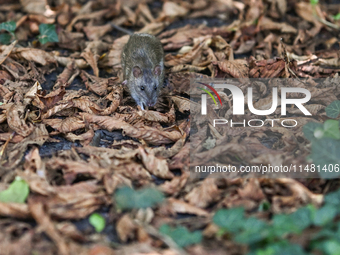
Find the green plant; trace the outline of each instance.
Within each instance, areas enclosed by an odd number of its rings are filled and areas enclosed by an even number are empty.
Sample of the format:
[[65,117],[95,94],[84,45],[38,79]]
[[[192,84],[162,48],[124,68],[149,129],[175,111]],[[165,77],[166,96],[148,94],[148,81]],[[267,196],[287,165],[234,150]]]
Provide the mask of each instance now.
[[15,34],[14,34],[16,27],[16,22],[12,21],[7,21],[9,22],[4,22],[0,24],[0,31],[3,30],[7,31],[9,33],[4,33],[0,34],[0,43],[3,44],[9,44],[14,37],[15,39]]
[[332,16],[333,19],[336,20],[340,20],[340,13],[337,14]]
[[59,42],[59,40],[58,36],[56,32],[56,29],[54,24],[41,24],[40,23],[39,28],[40,36],[39,34],[38,39],[42,45],[48,42]]
[[161,192],[156,189],[152,188],[147,188],[141,189],[136,191],[129,187],[122,187],[115,192],[114,196],[116,203],[118,209],[131,209],[138,208],[136,209],[151,207],[157,204],[162,202],[164,200],[164,196]]
[[165,224],[160,227],[159,231],[164,235],[166,235],[170,237],[179,247],[185,247],[193,244],[200,243],[202,239],[202,235],[201,231],[199,231],[189,232],[187,228],[182,226],[180,226],[173,228],[166,224]]
[[310,0],[310,4],[314,6],[318,4],[320,2],[317,0]]
[[[219,209],[213,217],[213,221],[221,230],[217,233],[225,238],[231,238],[236,242],[240,244],[247,245],[249,249],[248,255],[272,255],[285,254],[304,255],[311,254],[306,251],[320,251],[324,254],[329,255],[339,254],[340,234],[340,222],[334,223],[334,221],[340,214],[340,190],[325,196],[325,203],[322,207],[318,209],[311,205],[305,206],[290,214],[278,214],[273,216],[272,220],[268,222],[252,217],[245,217],[244,208]],[[317,227],[321,230],[311,237],[311,241],[308,245],[305,250],[298,244],[292,243],[286,238],[293,235],[299,235],[306,231],[312,227],[315,229]]]
[[25,203],[26,200],[29,193],[29,187],[27,183],[19,177],[16,177],[15,179],[10,185],[7,189],[0,192],[0,200],[1,202],[10,203],[10,202],[15,203]]
[[[315,168],[318,172],[322,178],[334,178],[340,176],[340,139],[339,120],[328,119],[322,125],[322,123],[309,122],[303,127],[303,131],[306,138],[311,141],[311,153],[310,157],[315,165]],[[336,100],[326,107],[326,113],[328,117],[333,118],[337,118],[340,113],[340,101]]]
[[106,223],[105,219],[101,215],[97,213],[93,213],[89,218],[89,223],[95,228],[96,232],[101,232],[105,227]]

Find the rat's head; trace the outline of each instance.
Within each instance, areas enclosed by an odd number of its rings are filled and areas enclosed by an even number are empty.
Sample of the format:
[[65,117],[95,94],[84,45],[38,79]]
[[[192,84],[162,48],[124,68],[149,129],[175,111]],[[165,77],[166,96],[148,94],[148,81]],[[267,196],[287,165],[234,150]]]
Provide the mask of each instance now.
[[145,106],[146,107],[150,107],[155,105],[158,99],[163,82],[164,76],[163,69],[162,65],[157,65],[152,68],[141,68],[138,66],[134,66],[131,71],[129,82],[132,86],[134,88],[134,92],[131,93],[132,97],[134,98],[138,105],[140,105],[143,110]]

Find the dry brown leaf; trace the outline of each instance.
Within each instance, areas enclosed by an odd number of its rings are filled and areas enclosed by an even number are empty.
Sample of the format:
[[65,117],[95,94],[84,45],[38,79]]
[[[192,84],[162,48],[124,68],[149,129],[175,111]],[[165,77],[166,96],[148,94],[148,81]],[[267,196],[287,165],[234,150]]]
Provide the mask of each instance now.
[[[249,69],[247,62],[244,60],[225,60],[223,61],[213,62],[213,64],[218,66],[221,71],[230,75],[231,77],[236,78],[244,78],[248,77],[248,73]],[[221,76],[220,72],[216,75]]]
[[[88,89],[101,96],[106,95],[109,81],[108,79],[100,78],[90,75],[87,72],[83,71],[82,71],[80,75],[87,88]],[[97,74],[94,72],[97,77],[99,74],[99,70],[97,69]],[[97,64],[95,64],[95,67],[93,65],[92,68],[98,68],[97,67]]]
[[132,240],[135,238],[137,229],[137,226],[133,221],[129,215],[130,214],[124,214],[118,221],[116,226],[116,230],[119,236],[120,240],[124,241],[122,242],[127,242],[129,239]]
[[218,201],[220,198],[221,191],[218,188],[216,184],[216,179],[214,178],[207,178],[198,186],[193,189],[185,196],[185,200],[189,202],[191,204],[196,206],[200,208],[204,208],[208,207],[211,203]]
[[168,198],[167,201],[168,206],[174,211],[178,213],[182,213],[193,214],[195,215],[208,217],[209,215],[210,214],[206,211],[195,206],[189,204],[183,201],[175,199],[176,198]]
[[167,179],[171,179],[175,176],[169,171],[168,165],[166,159],[162,159],[158,158],[153,154],[155,153],[147,153],[145,149],[141,147],[139,147],[139,154],[146,169],[152,174],[160,178]]
[[45,119],[44,118],[43,123],[46,124],[59,131],[59,132],[66,133],[74,131],[78,129],[84,128],[86,126],[84,122],[80,119],[76,117],[67,117],[69,118],[61,119]]
[[138,129],[134,127],[123,121],[121,121],[111,117],[102,116],[98,116],[85,113],[80,113],[80,115],[85,121],[96,124],[110,131],[114,130],[118,130],[122,129],[124,135],[140,139],[143,139],[146,143],[157,145],[171,143],[176,141],[182,137],[179,131],[161,131],[154,128],[149,127],[145,126]]
[[12,104],[10,108],[6,111],[6,115],[8,126],[14,131],[18,134],[24,137],[28,136],[33,132],[34,128],[34,127],[31,123],[27,124],[26,124],[25,120],[25,116],[26,110],[24,105],[20,104]]
[[161,191],[170,195],[176,196],[185,186],[190,175],[188,172],[184,172],[181,176],[175,176],[171,181],[167,181],[163,184],[160,185],[159,188]]

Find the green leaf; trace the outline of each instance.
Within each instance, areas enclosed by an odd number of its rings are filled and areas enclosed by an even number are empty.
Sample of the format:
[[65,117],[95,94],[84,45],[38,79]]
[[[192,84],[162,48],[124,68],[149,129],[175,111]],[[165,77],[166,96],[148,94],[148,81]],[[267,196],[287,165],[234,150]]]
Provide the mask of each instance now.
[[[339,170],[340,164],[340,141],[329,138],[321,138],[323,139],[314,140],[312,143],[312,150],[311,157],[315,165],[317,165],[320,169],[319,175],[323,178],[337,178],[340,174]],[[322,170],[325,166],[326,171]],[[331,168],[333,171],[331,172]]]
[[325,204],[329,204],[340,207],[340,189],[334,192],[332,192],[326,195],[324,199],[325,203]]
[[165,224],[160,227],[159,231],[164,235],[166,235],[170,237],[179,247],[184,247],[198,243],[202,242],[202,235],[201,231],[199,231],[189,232],[187,228],[182,226],[179,226],[175,228],[173,228],[166,224]]
[[331,17],[335,20],[340,20],[340,13],[337,14]]
[[326,137],[336,139],[340,139],[340,137],[339,122],[336,120],[326,120],[323,125],[324,132],[323,137]]
[[[328,117],[333,118],[337,118],[340,113],[340,100],[336,100],[334,101],[329,105],[325,108],[326,113]],[[340,18],[340,13],[338,14],[339,16],[339,20]]]
[[40,42],[40,43],[44,44],[48,42],[59,42],[58,36],[56,32],[55,25],[53,24],[40,24],[39,27],[40,34],[38,38]]
[[263,201],[265,202],[262,202],[259,206],[258,210],[261,212],[263,211],[267,211],[269,210],[271,205],[268,201]]
[[247,244],[251,245],[260,241],[264,240],[270,235],[270,231],[268,226],[265,222],[254,217],[250,217],[246,219],[243,228],[244,226],[244,231],[238,231],[237,235],[235,237],[235,241],[242,244]]
[[314,136],[314,132],[317,128],[321,128],[324,126],[320,123],[313,122],[309,122],[303,126],[303,132],[306,138],[311,141],[311,140],[315,138]]
[[96,232],[100,232],[104,229],[106,225],[106,220],[105,222],[104,216],[103,218],[100,214],[96,213],[93,213],[89,218],[89,223],[95,228]]
[[213,217],[213,222],[220,227],[232,233],[236,232],[243,228],[244,222],[244,208],[240,207],[236,207],[238,208],[225,209],[221,209],[217,211]]
[[0,24],[0,31],[3,30],[5,30],[13,34],[16,28],[16,22],[14,21],[7,21],[9,22],[4,22]]
[[289,214],[289,217],[293,223],[294,224],[295,224],[297,231],[300,232],[311,225],[312,223],[312,215],[311,211],[312,209],[308,207],[303,207],[301,208],[300,208],[296,211],[293,213]]
[[334,240],[330,239],[332,240],[326,240],[319,243],[317,243],[319,244],[315,247],[324,253],[321,254],[330,255],[340,255],[340,242],[336,241],[338,240]]
[[335,217],[337,212],[337,208],[335,206],[328,204],[326,204],[326,205],[317,210],[315,213],[313,221],[316,226],[323,226],[331,222],[332,222]]
[[301,231],[299,227],[295,226],[294,222],[289,215],[283,214],[278,214],[273,217],[273,234],[276,236],[281,237],[286,234],[291,233],[298,233]]
[[308,253],[305,253],[301,246],[297,244],[287,243],[275,243],[266,247],[265,249],[257,250],[256,255],[301,255],[305,255]]
[[310,0],[310,4],[312,5],[316,5],[320,2],[317,0]]
[[[338,139],[336,140],[340,139],[340,137],[339,122],[336,120],[327,120],[322,124],[324,125],[318,126],[314,125],[315,129],[313,134],[315,138],[319,139],[323,138],[327,138]],[[308,130],[310,130],[314,127],[309,127],[310,129]],[[305,127],[307,125],[306,123]]]
[[15,203],[25,203],[27,197],[29,193],[29,185],[23,180],[19,177],[16,177],[15,179],[6,190],[0,192],[0,201],[6,203],[10,202]]
[[119,209],[123,209],[144,208],[151,207],[157,204],[162,202],[164,199],[164,195],[158,190],[153,188],[149,188],[141,189],[136,191],[132,189],[129,187],[125,187],[118,189],[115,193],[115,200]]
[[7,33],[5,34],[0,34],[0,43],[5,45],[10,44],[12,37],[12,35]]

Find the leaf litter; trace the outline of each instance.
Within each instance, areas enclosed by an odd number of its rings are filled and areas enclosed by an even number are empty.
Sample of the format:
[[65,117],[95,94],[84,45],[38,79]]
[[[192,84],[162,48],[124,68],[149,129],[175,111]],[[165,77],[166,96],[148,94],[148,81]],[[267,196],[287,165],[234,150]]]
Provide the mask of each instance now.
[[[1,250],[7,250],[10,254],[222,254],[227,249],[232,254],[246,254],[247,248],[228,239],[219,239],[212,217],[219,209],[243,207],[246,213],[270,221],[273,215],[294,212],[303,205],[321,206],[325,193],[339,188],[338,180],[277,178],[191,179],[189,172],[189,142],[201,134],[210,132],[212,143],[194,145],[195,151],[202,162],[223,150],[227,152],[229,162],[236,164],[305,164],[311,149],[309,140],[304,137],[301,123],[295,129],[271,128],[265,127],[254,130],[228,129],[225,134],[200,119],[202,125],[196,134],[190,128],[189,79],[194,77],[263,78],[307,78],[306,82],[292,85],[310,90],[313,100],[304,106],[316,117],[305,118],[294,107],[286,110],[304,124],[308,122],[323,123],[331,103],[340,99],[340,91],[336,79],[339,75],[339,21],[330,5],[324,3],[277,1],[142,1],[130,0],[113,2],[59,3],[51,7],[47,1],[26,1],[14,4],[7,1],[1,6],[0,25],[2,38],[12,39],[12,43],[0,45],[0,205]],[[120,54],[129,36],[114,29],[111,22],[134,31],[154,34],[160,39],[165,51],[166,82],[159,100],[153,109],[141,111],[121,84]],[[270,85],[258,83],[253,86],[256,109],[266,109],[271,105]],[[230,97],[221,91],[220,95],[230,105],[225,109],[225,117],[231,116]],[[91,227],[91,217],[100,215],[100,227]],[[18,181],[29,186],[29,194],[25,187],[14,189]],[[312,78],[327,78],[323,84],[317,85]],[[119,206],[119,202],[130,205],[131,212]],[[176,232],[186,237],[176,243]],[[258,210],[265,204],[270,204],[268,211]],[[119,193],[124,186],[131,190],[125,194]],[[337,118],[337,108],[331,113]],[[193,245],[184,250],[185,245]],[[206,146],[214,148],[207,151]]]

